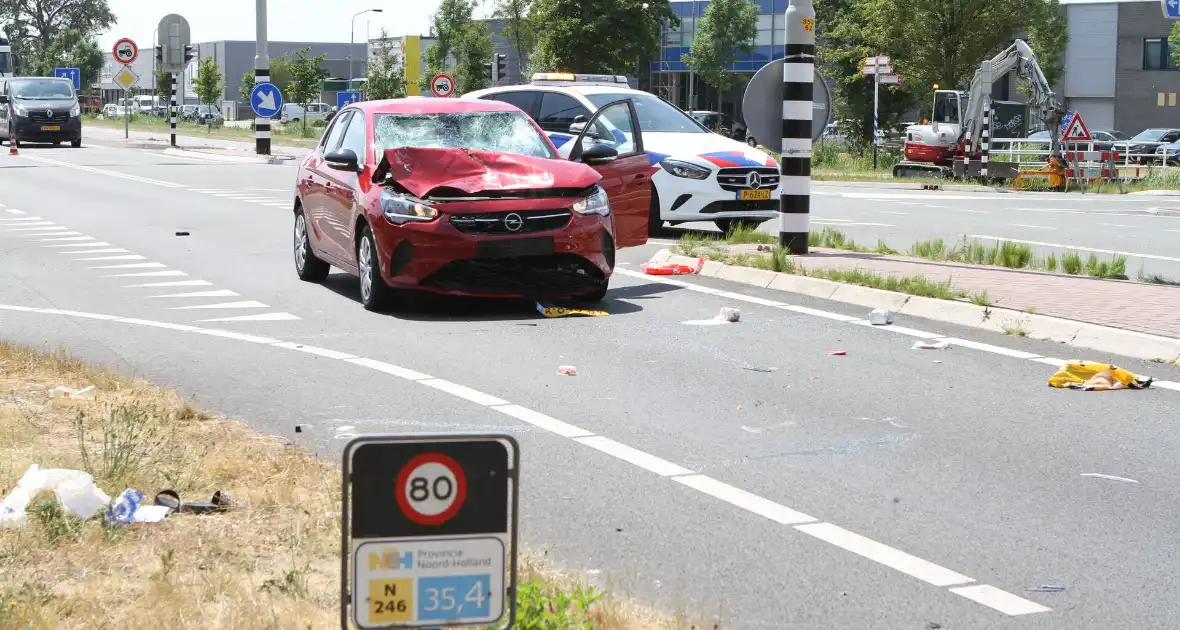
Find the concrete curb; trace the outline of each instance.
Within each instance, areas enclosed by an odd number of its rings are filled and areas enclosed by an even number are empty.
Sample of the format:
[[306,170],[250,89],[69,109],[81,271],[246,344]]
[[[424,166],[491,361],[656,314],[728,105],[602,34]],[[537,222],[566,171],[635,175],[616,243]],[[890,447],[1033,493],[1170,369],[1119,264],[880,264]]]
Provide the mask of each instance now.
[[1149,190],[1147,191],[1142,191],[1130,193],[1130,195],[1141,196],[1180,196],[1180,190]]
[[166,155],[172,155],[188,157],[198,157],[214,162],[281,165],[291,163],[297,159],[293,156],[281,156],[259,157],[228,155],[224,155],[194,148],[170,147],[162,151]]
[[[1180,362],[1180,339],[1176,339],[997,307],[984,307],[965,302],[929,298],[841,283],[823,279],[727,265],[713,261],[706,261],[698,275],[736,282],[767,289],[783,291],[871,308],[888,309],[899,315],[907,315],[986,331],[1010,334],[1014,331],[1021,331],[1029,338],[1059,342],[1072,347],[1126,356],[1151,361]],[[665,249],[655,253],[650,262],[654,264],[681,264],[695,267],[699,259],[676,255]]]
[[[841,187],[916,190],[926,190],[932,184],[914,183],[901,183],[884,181],[880,182],[866,181],[853,181],[813,180],[812,185],[818,187]],[[945,191],[1010,193],[1011,191],[1005,189],[982,186],[955,184],[937,184],[939,190]]]

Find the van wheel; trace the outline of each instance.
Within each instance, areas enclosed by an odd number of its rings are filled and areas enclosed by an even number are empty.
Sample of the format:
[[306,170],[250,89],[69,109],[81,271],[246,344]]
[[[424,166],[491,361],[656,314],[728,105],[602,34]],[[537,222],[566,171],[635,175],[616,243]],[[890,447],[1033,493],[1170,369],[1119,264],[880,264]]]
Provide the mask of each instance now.
[[73,140],[71,142],[71,147],[74,148],[81,148],[82,146],[82,140],[83,139],[80,138]]

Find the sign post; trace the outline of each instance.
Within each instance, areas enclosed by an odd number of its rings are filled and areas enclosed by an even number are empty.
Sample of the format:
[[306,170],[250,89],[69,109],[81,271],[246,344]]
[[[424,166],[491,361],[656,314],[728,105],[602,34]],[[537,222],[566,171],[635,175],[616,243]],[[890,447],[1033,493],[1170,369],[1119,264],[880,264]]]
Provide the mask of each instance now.
[[502,622],[501,628],[510,628],[515,620],[520,449],[517,441],[507,434],[421,434],[390,436],[361,436],[348,443],[343,454],[341,573],[341,628],[348,628],[349,618],[357,628],[438,628],[454,626],[487,626]]
[[[270,73],[270,62],[268,54],[267,19],[267,0],[256,0],[256,52],[254,63],[256,84],[263,83],[269,83]],[[271,155],[271,119],[258,114],[258,110],[253,107],[254,99],[252,95],[251,104],[256,114],[254,123],[255,129],[256,155]]]
[[430,88],[435,97],[446,98],[452,96],[455,90],[455,83],[453,78],[449,75],[444,73],[434,75],[430,82]]
[[163,17],[158,24],[158,30],[162,52],[162,69],[170,74],[172,80],[169,110],[170,136],[171,146],[176,146],[176,129],[178,109],[177,97],[178,83],[187,64],[186,51],[190,43],[190,29],[186,19],[176,14],[170,14]]
[[[284,100],[280,88],[268,82],[263,82],[255,85],[250,95],[250,105],[258,120],[266,119],[268,126],[270,120],[281,112]],[[269,132],[266,138],[269,142]]]
[[124,65],[121,70],[116,73],[113,78],[115,82],[123,88],[124,92],[124,97],[123,102],[125,122],[125,139],[129,138],[129,121],[131,109],[131,102],[128,95],[137,83],[139,78],[129,65]]

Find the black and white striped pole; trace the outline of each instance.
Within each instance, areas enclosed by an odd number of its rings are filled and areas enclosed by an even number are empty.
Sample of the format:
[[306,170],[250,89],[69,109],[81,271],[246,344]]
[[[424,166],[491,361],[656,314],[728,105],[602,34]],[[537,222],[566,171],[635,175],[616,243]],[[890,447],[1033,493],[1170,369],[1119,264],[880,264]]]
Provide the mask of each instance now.
[[981,125],[980,140],[980,149],[981,153],[980,162],[980,177],[982,182],[986,185],[988,178],[989,155],[991,146],[991,140],[990,125],[992,117],[992,105],[987,97],[983,110],[983,120]]
[[171,96],[169,112],[170,132],[170,146],[175,147],[177,143],[176,140],[176,134],[178,107],[178,80],[180,75],[177,73],[171,73]]
[[780,168],[779,245],[793,255],[808,253],[812,138],[815,62],[815,13],[812,0],[790,0],[785,16],[785,58],[783,68],[782,150]]
[[[269,83],[269,76],[270,63],[267,50],[267,27],[266,22],[267,0],[256,0],[256,49],[255,66],[255,84]],[[256,153],[260,155],[271,155],[271,121],[268,117],[256,116],[255,127]]]

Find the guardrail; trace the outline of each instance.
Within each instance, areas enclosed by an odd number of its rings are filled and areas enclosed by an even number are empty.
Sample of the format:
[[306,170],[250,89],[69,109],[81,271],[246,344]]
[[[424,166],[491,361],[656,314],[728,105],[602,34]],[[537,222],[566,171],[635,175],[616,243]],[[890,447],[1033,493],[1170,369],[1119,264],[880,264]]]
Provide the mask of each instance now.
[[[1168,157],[1155,152],[1159,146],[1173,143],[1134,141],[1093,141],[1089,142],[1069,142],[1064,144],[1063,150],[1081,152],[1097,151],[1118,152],[1116,166],[1120,179],[1138,179],[1156,173],[1166,173],[1168,169],[1180,167],[1180,154]],[[993,138],[991,142],[990,155],[992,160],[1004,160],[1020,164],[1045,164],[1048,160],[1050,139],[1010,138]],[[1150,152],[1127,152],[1125,146],[1151,146]],[[1096,164],[1090,161],[1087,166]]]

